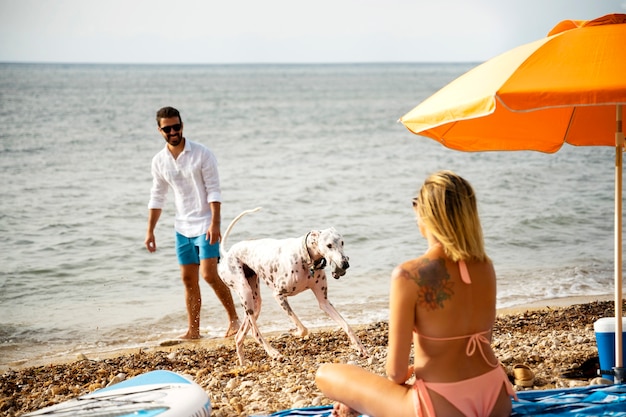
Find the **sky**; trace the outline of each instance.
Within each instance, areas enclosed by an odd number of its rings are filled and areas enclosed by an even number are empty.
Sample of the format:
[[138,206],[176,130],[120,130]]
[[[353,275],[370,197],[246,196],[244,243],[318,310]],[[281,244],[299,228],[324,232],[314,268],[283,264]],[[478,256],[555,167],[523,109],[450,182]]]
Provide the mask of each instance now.
[[555,24],[564,19],[588,20],[610,13],[626,13],[626,0],[269,0],[0,0],[0,62],[127,63],[219,64],[242,63],[345,63],[378,62],[481,62],[516,46],[544,37]]

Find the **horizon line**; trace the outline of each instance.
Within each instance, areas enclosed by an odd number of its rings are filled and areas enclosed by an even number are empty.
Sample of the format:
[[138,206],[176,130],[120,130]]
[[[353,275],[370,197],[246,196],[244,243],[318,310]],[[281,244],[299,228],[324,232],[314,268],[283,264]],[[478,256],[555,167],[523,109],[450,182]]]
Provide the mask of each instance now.
[[384,65],[397,64],[401,65],[414,64],[476,64],[484,61],[373,61],[331,62],[290,62],[286,61],[266,62],[182,62],[178,63],[154,62],[106,62],[74,61],[34,61],[27,60],[23,61],[15,60],[0,60],[0,64],[25,65],[134,65],[138,66],[142,65],[149,66],[237,66],[241,65],[258,66],[264,66],[283,65],[287,66],[308,65],[326,65],[330,66],[349,65]]

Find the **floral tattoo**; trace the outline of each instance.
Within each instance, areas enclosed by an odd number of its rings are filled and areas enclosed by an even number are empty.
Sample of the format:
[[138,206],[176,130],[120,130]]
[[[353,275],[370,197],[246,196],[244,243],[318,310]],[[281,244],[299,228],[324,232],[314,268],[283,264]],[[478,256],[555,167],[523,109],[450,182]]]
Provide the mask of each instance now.
[[429,310],[434,310],[438,308],[443,308],[444,301],[450,299],[453,294],[453,282],[450,281],[450,276],[445,267],[445,261],[441,259],[433,260],[425,259],[418,268],[418,275],[412,279],[419,285],[418,296],[418,303]]

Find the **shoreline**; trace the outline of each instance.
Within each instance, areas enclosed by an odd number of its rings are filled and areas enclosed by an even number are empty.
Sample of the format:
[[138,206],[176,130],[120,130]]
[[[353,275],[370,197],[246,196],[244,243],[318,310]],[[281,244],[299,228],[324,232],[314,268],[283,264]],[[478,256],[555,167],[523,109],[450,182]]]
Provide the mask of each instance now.
[[[103,360],[118,356],[131,354],[140,351],[145,352],[168,351],[174,348],[192,349],[197,348],[211,349],[221,346],[234,346],[233,338],[213,337],[194,340],[168,339],[162,340],[155,344],[97,349],[87,349],[81,352],[63,354],[53,357],[35,358],[37,359],[27,358],[7,363],[0,364],[0,374],[12,370],[19,370],[32,367],[65,364],[85,359],[94,360]],[[610,301],[614,300],[614,295],[607,294],[598,296],[576,296],[548,299],[509,307],[499,308],[496,312],[497,317],[505,315],[518,314],[532,310],[540,310],[571,306],[577,304],[583,304],[595,301]],[[323,331],[330,331],[339,327],[326,326],[309,328],[310,332]],[[265,337],[276,337],[287,332],[275,331],[264,333]],[[353,329],[359,330],[373,323],[351,325]]]
[[603,294],[605,295],[583,296],[573,296],[547,299],[519,305],[497,309],[496,314],[498,316],[512,314],[517,314],[529,310],[537,310],[557,308],[568,307],[577,304],[584,304],[596,301],[613,301],[615,297],[614,294]]
[[[59,355],[55,357],[37,358],[26,358],[11,362],[0,364],[0,374],[10,370],[17,370],[39,366],[65,364],[85,359],[94,360],[101,360],[123,355],[127,355],[140,351],[147,352],[168,351],[174,348],[195,349],[193,348],[211,349],[221,346],[234,346],[233,338],[213,337],[194,340],[170,339],[164,339],[155,344],[97,349],[87,349],[81,352],[75,352]],[[599,296],[577,296],[547,299],[510,307],[496,309],[496,316],[524,313],[526,311],[549,309],[570,306],[576,304],[583,304],[595,301],[613,301],[614,295],[601,295]],[[317,331],[332,331],[336,327],[330,326],[312,327],[308,330],[313,333]],[[262,334],[268,337],[276,337],[286,332],[275,331]],[[373,323],[351,325],[355,330],[359,330]]]
[[[67,400],[106,386],[115,380],[128,378],[156,369],[165,369],[187,375],[209,393],[215,417],[262,415],[285,409],[330,404],[315,386],[314,375],[320,364],[326,362],[354,363],[376,373],[384,374],[387,342],[387,322],[378,322],[352,327],[371,355],[365,359],[351,346],[346,334],[339,327],[312,329],[309,335],[299,338],[283,333],[264,334],[267,340],[281,352],[283,358],[271,360],[262,348],[250,336],[245,340],[244,354],[247,363],[241,367],[238,362],[233,339],[215,338],[160,345],[147,348],[118,349],[93,355],[87,352],[80,358],[69,358],[40,365],[23,364],[0,373],[0,416],[15,416]],[[498,310],[494,328],[492,346],[513,383],[512,367],[517,364],[526,364],[535,374],[533,386],[528,388],[515,386],[515,390],[563,388],[589,384],[589,378],[568,379],[563,377],[564,372],[582,367],[583,363],[598,356],[592,323],[599,318],[614,315],[613,295],[587,297],[572,297],[550,300]]]

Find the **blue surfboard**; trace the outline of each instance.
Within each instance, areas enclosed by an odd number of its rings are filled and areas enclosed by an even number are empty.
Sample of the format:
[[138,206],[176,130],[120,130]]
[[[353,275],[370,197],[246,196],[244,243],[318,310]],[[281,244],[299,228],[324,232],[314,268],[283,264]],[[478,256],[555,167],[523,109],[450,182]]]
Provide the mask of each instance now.
[[24,417],[31,416],[123,417],[188,417],[209,417],[211,413],[211,404],[208,395],[199,385],[176,373],[162,370],[158,370],[143,374],[119,383],[67,401],[24,415]]

